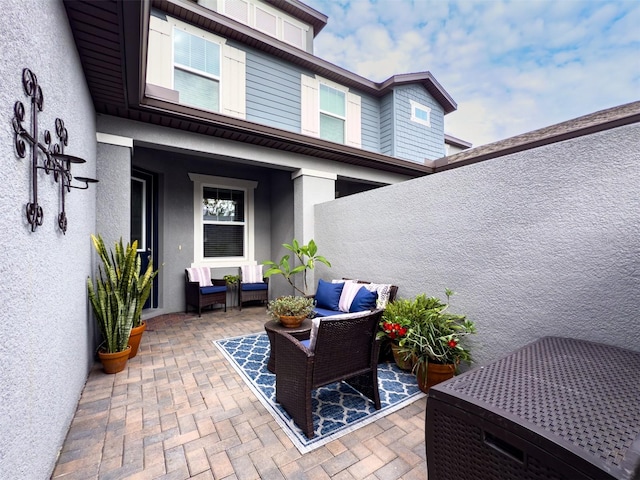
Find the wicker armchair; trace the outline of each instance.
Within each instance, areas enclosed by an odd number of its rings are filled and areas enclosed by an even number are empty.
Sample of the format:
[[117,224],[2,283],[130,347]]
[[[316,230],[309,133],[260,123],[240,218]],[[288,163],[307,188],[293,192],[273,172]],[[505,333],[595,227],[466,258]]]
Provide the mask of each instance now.
[[377,372],[379,344],[375,337],[383,310],[374,310],[370,314],[356,318],[343,319],[323,318],[319,321],[313,351],[306,347],[291,335],[285,332],[276,332],[276,399],[288,413],[309,439],[314,435],[311,393],[313,389],[336,382],[345,381],[373,401],[376,409],[381,409],[378,387]]
[[238,297],[239,309],[242,310],[243,303],[258,301],[265,303],[268,301],[268,278],[262,276],[262,265],[255,265],[253,266],[244,266],[240,267],[240,281],[238,291]]
[[[194,307],[198,310],[198,315],[201,316],[202,308],[218,304],[224,306],[224,311],[226,312],[227,289],[225,280],[215,279],[210,279],[209,267],[200,267],[198,268],[191,268],[185,269],[185,313],[187,313],[190,305]],[[211,285],[202,286],[207,275]],[[196,277],[199,273],[201,278]]]

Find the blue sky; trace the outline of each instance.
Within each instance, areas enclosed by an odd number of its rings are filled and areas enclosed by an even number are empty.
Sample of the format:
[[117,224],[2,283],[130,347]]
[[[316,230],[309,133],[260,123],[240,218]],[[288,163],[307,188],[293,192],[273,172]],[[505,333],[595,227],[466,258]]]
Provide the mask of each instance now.
[[315,55],[374,81],[382,81],[394,74],[430,71],[457,103],[459,109],[445,117],[445,132],[478,146],[614,106],[640,100],[640,0],[461,0],[302,0],[306,4],[328,16],[328,24],[315,39]]

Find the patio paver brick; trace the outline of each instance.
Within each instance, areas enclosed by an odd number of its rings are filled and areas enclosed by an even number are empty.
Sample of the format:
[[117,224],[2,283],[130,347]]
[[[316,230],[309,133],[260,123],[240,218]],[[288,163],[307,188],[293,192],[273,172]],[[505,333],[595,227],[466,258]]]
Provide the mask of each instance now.
[[52,476],[56,480],[187,480],[235,480],[272,479],[409,480],[426,478],[424,443],[425,399],[421,400],[306,454],[301,454],[277,423],[214,345],[211,340],[264,331],[266,318],[264,307],[246,307],[241,311],[229,308],[227,314],[217,309],[202,315],[177,313],[149,319],[138,355],[129,361],[124,372],[114,375],[106,375],[97,362],[92,368]]

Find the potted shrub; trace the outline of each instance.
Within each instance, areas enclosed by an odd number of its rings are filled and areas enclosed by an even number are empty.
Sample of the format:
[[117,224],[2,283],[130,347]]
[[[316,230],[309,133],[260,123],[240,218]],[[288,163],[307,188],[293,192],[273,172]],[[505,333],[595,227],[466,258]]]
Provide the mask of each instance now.
[[124,369],[132,349],[129,345],[130,333],[136,321],[140,321],[142,307],[150,293],[152,279],[158,273],[153,271],[151,261],[144,275],[140,276],[141,262],[137,252],[137,242],[123,246],[122,240],[115,244],[115,252],[108,252],[101,237],[92,235],[92,242],[102,262],[99,266],[95,286],[91,278],[87,279],[88,296],[103,339],[97,352],[107,373],[116,373]]
[[415,360],[413,369],[417,376],[419,386],[425,393],[433,385],[454,376],[461,362],[472,363],[470,350],[464,345],[464,337],[475,332],[475,324],[468,320],[465,315],[449,313],[449,302],[453,292],[446,288],[447,302],[442,302],[436,297],[425,298],[425,312],[407,330],[406,334],[399,342],[400,352],[406,357],[410,356]]
[[391,350],[394,360],[400,369],[411,371],[413,368],[413,360],[412,353],[406,349],[400,350],[400,342],[406,335],[410,327],[418,323],[426,315],[426,311],[436,306],[437,299],[427,298],[425,294],[421,294],[412,299],[397,299],[393,302],[390,302],[386,307],[379,325],[380,329],[377,335],[378,339],[386,339]]
[[[312,270],[316,262],[320,262],[331,268],[331,263],[322,256],[317,255],[317,246],[312,238],[307,245],[300,245],[296,239],[293,239],[292,244],[283,244],[283,247],[293,252],[300,265],[293,267],[293,263],[289,263],[290,255],[284,255],[278,263],[271,261],[266,261],[262,264],[270,268],[263,275],[269,277],[276,274],[282,275],[294,289],[303,295],[307,295],[307,270]],[[299,273],[303,273],[303,289],[298,288],[293,282],[292,277]]]
[[311,298],[300,296],[282,296],[270,301],[267,310],[269,315],[286,327],[291,328],[296,328],[313,312],[314,300]]

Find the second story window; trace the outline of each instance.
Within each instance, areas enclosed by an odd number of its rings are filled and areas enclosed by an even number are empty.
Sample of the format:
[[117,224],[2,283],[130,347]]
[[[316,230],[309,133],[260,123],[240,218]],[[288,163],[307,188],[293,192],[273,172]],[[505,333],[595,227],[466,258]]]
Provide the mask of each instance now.
[[431,127],[430,120],[431,108],[430,108],[412,100],[410,100],[411,108],[411,120],[414,122],[419,123],[428,127]]
[[179,92],[181,103],[213,111],[220,111],[220,82],[221,60],[221,48],[218,44],[176,28],[174,32],[174,89]]
[[339,143],[345,143],[346,97],[345,92],[336,89],[322,83],[319,84],[320,95],[320,137],[324,139]]

